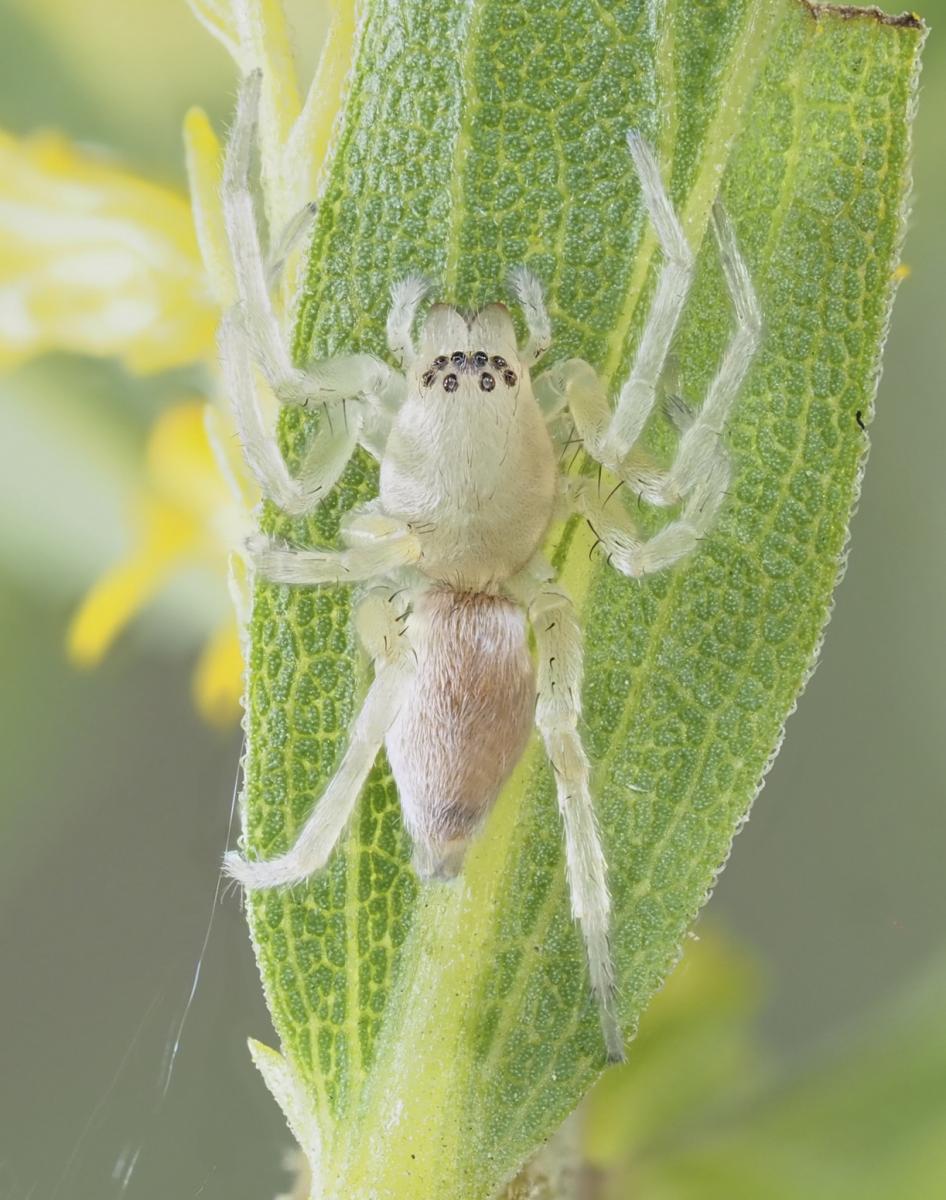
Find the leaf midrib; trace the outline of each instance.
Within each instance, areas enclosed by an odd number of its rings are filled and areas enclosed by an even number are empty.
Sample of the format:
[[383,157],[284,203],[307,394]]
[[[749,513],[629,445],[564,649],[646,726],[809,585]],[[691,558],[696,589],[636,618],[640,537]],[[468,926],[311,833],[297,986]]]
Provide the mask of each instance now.
[[445,295],[457,299],[456,294],[461,249],[459,232],[463,227],[466,210],[466,173],[463,169],[470,145],[470,132],[472,117],[476,108],[477,93],[472,67],[476,41],[475,34],[483,9],[477,0],[466,0],[465,22],[461,23],[458,31],[463,40],[459,77],[460,81],[458,108],[459,119],[453,149],[450,194],[450,229],[444,273]]

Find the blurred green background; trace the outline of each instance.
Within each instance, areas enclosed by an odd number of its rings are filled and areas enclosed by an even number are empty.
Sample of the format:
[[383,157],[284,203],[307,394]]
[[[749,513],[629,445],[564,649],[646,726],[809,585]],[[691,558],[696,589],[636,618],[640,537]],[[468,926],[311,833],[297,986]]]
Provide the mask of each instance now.
[[[915,1142],[946,1145],[946,870],[944,694],[946,579],[942,514],[946,510],[944,318],[946,163],[941,131],[946,100],[946,46],[935,32],[945,0],[930,0],[921,12],[931,23],[916,132],[915,205],[904,259],[911,268],[895,308],[852,554],[817,672],[788,726],[787,739],[698,930],[711,945],[661,1000],[631,1063],[589,1111],[588,1152],[601,1168],[590,1191],[614,1197],[933,1197],[946,1194],[946,1151],[924,1153]],[[137,621],[96,671],[80,675],[64,658],[65,625],[83,592],[127,544],[130,495],[154,416],[201,380],[182,369],[142,380],[107,362],[57,354],[0,377],[0,599],[4,679],[0,753],[5,768],[0,814],[0,1199],[263,1199],[288,1185],[280,1164],[290,1136],[249,1061],[243,1039],[272,1037],[237,899],[219,907],[169,1088],[163,1089],[167,1048],[181,1022],[212,904],[239,753],[239,732],[211,728],[194,713],[188,680],[200,643],[227,603],[218,585],[194,572]],[[180,122],[191,103],[202,104],[222,130],[236,82],[230,61],[178,0],[1,0],[0,127],[19,135],[44,126],[109,149],[138,174],[184,188]],[[325,24],[321,4],[289,3],[306,79]],[[873,1164],[889,1150],[903,1161]]]

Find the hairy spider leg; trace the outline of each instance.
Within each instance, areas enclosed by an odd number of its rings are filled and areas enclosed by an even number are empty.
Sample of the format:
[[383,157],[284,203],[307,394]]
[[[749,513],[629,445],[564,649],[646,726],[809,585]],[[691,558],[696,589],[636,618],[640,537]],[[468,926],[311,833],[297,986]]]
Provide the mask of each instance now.
[[509,276],[509,286],[520,305],[527,324],[528,336],[526,344],[519,351],[521,361],[530,368],[541,358],[551,345],[552,337],[550,320],[545,303],[543,289],[537,277],[523,266],[513,270]]
[[302,515],[318,505],[336,483],[353,452],[361,429],[361,414],[344,412],[340,401],[330,406],[295,475],[290,473],[277,441],[267,429],[257,390],[259,385],[250,352],[250,345],[238,313],[232,310],[223,316],[218,335],[218,342],[225,384],[230,398],[234,420],[246,463],[265,496],[290,515]]
[[421,275],[412,274],[393,285],[391,289],[391,303],[386,324],[387,343],[390,350],[402,364],[412,361],[417,355],[417,349],[413,334],[413,327],[419,306],[429,293],[431,284]]
[[683,431],[675,458],[670,468],[667,492],[671,498],[689,496],[698,486],[699,480],[710,471],[710,464],[724,452],[720,445],[720,436],[729,419],[733,405],[760,345],[762,329],[762,314],[747,265],[739,250],[733,228],[721,202],[716,201],[713,211],[713,226],[727,287],[732,301],[736,322],[735,331],[723,354],[718,370],[708,388],[703,405],[692,416],[688,427]]
[[343,524],[342,535],[347,544],[344,549],[287,547],[261,533],[253,536],[246,543],[248,557],[258,577],[273,583],[312,586],[361,582],[385,576],[417,562],[421,555],[421,542],[411,526],[382,514],[374,502],[350,513]]
[[571,598],[532,566],[510,583],[510,590],[526,607],[535,638],[537,658],[537,701],[535,718],[553,771],[565,838],[566,868],[573,917],[578,923],[585,946],[591,984],[597,1004],[609,1061],[624,1060],[623,1038],[616,1012],[616,985],[609,938],[611,902],[607,883],[607,865],[600,839],[590,787],[590,769],[579,731],[583,661],[581,630]]
[[[555,365],[536,379],[534,386],[537,399],[551,425],[562,427],[562,415],[567,412],[572,419],[571,436],[565,439],[558,437],[564,449],[573,446],[584,449],[594,459],[599,451],[612,416],[605,388],[593,367],[583,359],[570,359]],[[620,464],[618,488],[624,484],[635,494],[656,506],[670,503],[666,495],[669,473],[658,466],[649,455],[634,446]]]
[[[294,516],[312,509],[337,478],[362,431],[361,424],[370,427],[369,436],[362,439],[375,454],[384,435],[383,407],[397,403],[403,393],[403,381],[387,365],[370,355],[360,354],[324,360],[305,369],[295,367],[269,291],[270,273],[262,248],[250,184],[250,167],[259,106],[261,73],[255,70],[244,79],[239,92],[236,115],[226,148],[222,193],[224,215],[233,264],[237,303],[221,325],[220,347],[235,417],[249,466],[265,494]],[[295,477],[290,475],[261,411],[255,369],[259,369],[279,403],[302,406],[340,406],[334,421],[330,412],[328,438],[320,436]],[[341,411],[345,401],[358,396],[370,401],[365,418],[357,411]],[[289,238],[301,236],[300,229],[289,231]]]
[[290,256],[301,244],[313,225],[318,210],[315,201],[306,204],[286,225],[270,250],[266,265],[266,279],[270,291],[274,290],[281,281],[286,264]]
[[619,474],[621,464],[639,439],[656,402],[657,386],[665,367],[671,344],[691,287],[694,265],[692,250],[663,184],[654,151],[638,132],[628,133],[628,145],[640,184],[642,196],[664,256],[664,261],[630,374],[620,391],[608,427],[589,449],[595,458]]
[[325,864],[350,819],[368,775],[383,744],[386,733],[398,709],[398,699],[411,675],[411,653],[404,634],[402,608],[396,604],[397,593],[388,587],[368,592],[357,608],[356,619],[360,635],[374,661],[375,676],[352,727],[350,740],[340,763],[290,850],[276,858],[264,861],[247,861],[235,852],[225,855],[224,868],[227,874],[249,888],[263,889],[300,883]]
[[[588,519],[608,558],[620,572],[634,577],[663,570],[694,549],[710,528],[722,502],[730,479],[729,459],[720,437],[759,345],[761,334],[761,314],[747,266],[739,251],[731,225],[719,203],[714,210],[714,230],[719,246],[721,260],[737,323],[702,405],[682,434],[678,449],[663,486],[665,504],[683,500],[681,513],[650,539],[641,539],[621,505],[605,506],[586,477],[568,480],[565,487],[576,509]],[[579,375],[578,367],[573,369],[573,386]]]

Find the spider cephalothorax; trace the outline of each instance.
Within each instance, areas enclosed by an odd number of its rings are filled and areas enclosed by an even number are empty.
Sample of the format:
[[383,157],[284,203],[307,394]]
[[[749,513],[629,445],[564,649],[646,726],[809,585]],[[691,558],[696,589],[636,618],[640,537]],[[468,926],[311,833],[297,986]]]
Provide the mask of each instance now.
[[[428,285],[414,276],[394,286],[387,326],[389,348],[403,372],[370,355],[356,354],[301,369],[294,366],[270,300],[247,176],[260,84],[256,74],[244,83],[226,161],[224,196],[239,302],[223,323],[220,347],[247,461],[266,495],[293,514],[314,508],[338,477],[357,441],[380,460],[380,496],[349,516],[343,528],[345,549],[290,548],[260,536],[250,541],[250,557],[259,576],[276,583],[305,586],[373,581],[356,605],[357,629],[376,670],[346,750],[293,848],[273,861],[227,856],[227,871],[253,889],[292,884],[324,866],[346,824],[381,746],[387,750],[420,876],[452,877],[536,725],[552,764],[563,826],[573,914],[580,925],[609,1058],[624,1054],[608,937],[610,898],[590,787],[590,767],[580,738],[582,646],[579,618],[540,550],[555,512],[587,518],[614,569],[632,578],[665,569],[692,551],[716,518],[730,477],[720,435],[759,342],[760,316],[752,285],[725,214],[715,207],[714,230],[736,318],[735,330],[699,411],[677,407],[680,446],[667,470],[644,462],[635,448],[657,401],[657,388],[692,279],[693,253],[662,184],[654,153],[638,135],[628,135],[631,155],[665,259],[631,371],[612,404],[593,367],[580,359],[565,360],[532,380],[531,369],[551,344],[550,324],[538,280],[521,269],[511,285],[529,331],[521,347],[506,306],[492,303],[471,317],[443,303],[430,307],[415,344],[414,328]],[[291,476],[258,410],[253,368],[260,369],[279,401],[302,406],[352,401],[343,432],[320,434],[296,476]],[[603,501],[592,478],[561,474],[558,450],[578,437],[586,454],[647,502],[680,508],[651,539],[638,534],[625,507]]]

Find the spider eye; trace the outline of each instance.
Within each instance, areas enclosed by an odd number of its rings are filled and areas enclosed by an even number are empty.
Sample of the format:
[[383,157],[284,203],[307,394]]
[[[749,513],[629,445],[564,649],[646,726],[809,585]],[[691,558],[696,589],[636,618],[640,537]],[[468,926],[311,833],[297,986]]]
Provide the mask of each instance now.
[[476,367],[481,369],[487,365],[488,361],[488,356],[485,351],[480,350],[474,353],[473,358],[473,362]]
[[488,392],[493,390],[495,386],[495,379],[491,374],[484,372],[480,378],[480,386],[482,390]]
[[501,356],[497,355],[492,357],[492,362],[494,366],[501,370],[507,367],[507,361]]
[[443,367],[448,363],[448,359],[445,355],[441,355],[436,357],[433,363],[433,366],[438,369]]
[[452,393],[457,390],[458,384],[458,379],[457,375],[453,373],[449,373],[444,377],[443,384],[444,391]]
[[432,370],[428,370],[422,377],[422,383],[424,387],[429,387],[433,382],[436,376],[436,372]]
[[463,366],[466,361],[466,355],[460,351],[454,351],[450,357],[453,364],[459,367]]
[[507,369],[503,371],[503,379],[506,385],[512,387],[517,383],[517,377],[515,373],[512,369]]

